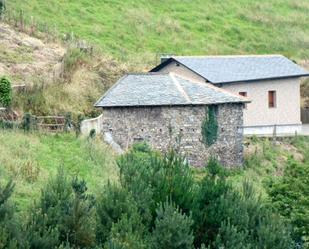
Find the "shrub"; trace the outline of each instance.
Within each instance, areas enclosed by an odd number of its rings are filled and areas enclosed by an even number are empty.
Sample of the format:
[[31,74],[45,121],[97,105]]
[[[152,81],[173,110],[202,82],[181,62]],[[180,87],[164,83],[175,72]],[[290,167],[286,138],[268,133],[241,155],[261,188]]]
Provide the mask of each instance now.
[[110,182],[104,189],[104,191],[99,195],[96,206],[97,220],[96,236],[99,243],[105,243],[109,237],[113,224],[118,222],[124,214],[128,214],[135,213],[137,209],[136,204],[133,199],[129,192],[122,188],[115,185],[111,185]]
[[31,114],[29,113],[25,113],[23,116],[23,117],[22,121],[21,126],[23,130],[28,132],[29,130],[30,132],[31,126]]
[[5,4],[5,0],[0,0],[0,18],[1,16],[4,12],[6,7]]
[[123,214],[121,218],[118,222],[113,224],[111,231],[110,238],[105,247],[106,248],[110,248],[111,245],[119,247],[119,248],[128,249],[134,248],[135,249],[149,249],[149,243],[146,234],[146,230],[143,224],[140,215],[136,212],[128,214]]
[[87,194],[87,190],[86,183],[75,178],[70,181],[62,169],[59,169],[56,177],[50,180],[46,186],[42,191],[41,197],[31,210],[29,218],[26,225],[26,233],[30,248],[52,248],[59,247],[61,244],[66,243],[70,246],[77,248],[88,248],[94,245],[94,227],[93,212],[94,202],[93,197]]
[[194,229],[195,239],[195,246],[198,247],[203,243],[211,248],[287,248],[292,241],[288,230],[286,226],[278,216],[271,213],[271,210],[264,206],[262,201],[256,194],[253,188],[248,182],[244,182],[242,192],[236,191],[233,188],[225,179],[225,173],[219,170],[214,169],[218,166],[213,165],[212,169],[200,184],[200,188],[193,212],[193,216],[195,223]]
[[148,143],[144,142],[139,142],[141,143],[137,143],[133,144],[132,149],[133,151],[140,152],[148,153],[152,150],[151,149]]
[[0,248],[5,248],[3,249],[9,248],[11,249],[24,248],[23,243],[21,243],[22,239],[20,235],[19,225],[16,220],[14,214],[14,207],[8,202],[13,192],[14,186],[13,182],[9,181],[5,186],[0,185]]
[[90,139],[94,139],[96,136],[96,130],[95,129],[91,129],[89,133],[89,137]]
[[293,225],[293,236],[296,241],[301,243],[305,243],[307,249],[309,247],[309,211],[308,207],[309,201],[309,180],[308,182],[309,169],[308,164],[304,163],[304,164],[299,163],[292,159],[289,159],[287,162],[286,168],[283,176],[276,181],[269,182],[267,190],[270,197],[271,197],[272,203],[274,207],[280,214],[282,216]]
[[66,130],[66,132],[70,130],[72,126],[72,114],[69,112],[65,114],[64,130],[65,132]]
[[46,99],[44,95],[45,89],[46,91],[44,84],[41,81],[35,83],[33,86],[26,86],[25,90],[23,91],[19,91],[15,93],[14,101],[13,105],[17,107],[22,107],[23,112],[27,112],[32,113],[36,115],[44,115],[48,113],[50,113],[50,109],[51,107],[47,105],[47,103]]
[[16,123],[16,122],[8,120],[4,120],[0,119],[0,129],[12,129],[17,126],[19,125]]
[[191,207],[194,198],[195,182],[189,166],[185,161],[183,157],[178,155],[172,151],[164,156],[162,157],[156,153],[152,152],[145,153],[141,152],[131,151],[131,152],[123,156],[117,161],[120,169],[120,180],[123,187],[128,189],[132,194],[145,220],[151,220],[155,213],[155,210],[158,204],[169,198],[186,213],[188,213]]
[[[7,78],[3,77],[1,78],[0,79],[0,105],[4,106],[5,107],[9,107],[11,105],[12,99],[12,94],[11,83]],[[0,7],[1,8],[1,4]],[[1,9],[0,10],[1,12]]]
[[162,249],[193,249],[193,241],[194,239],[192,231],[193,220],[185,214],[182,214],[182,211],[177,207],[169,202],[166,202],[158,207],[156,211],[157,216],[155,222],[155,227],[152,233],[152,248],[155,249],[159,248]]
[[70,47],[66,52],[63,59],[63,77],[67,79],[71,79],[72,75],[78,67],[82,66],[87,60],[87,55],[78,48],[72,47]]

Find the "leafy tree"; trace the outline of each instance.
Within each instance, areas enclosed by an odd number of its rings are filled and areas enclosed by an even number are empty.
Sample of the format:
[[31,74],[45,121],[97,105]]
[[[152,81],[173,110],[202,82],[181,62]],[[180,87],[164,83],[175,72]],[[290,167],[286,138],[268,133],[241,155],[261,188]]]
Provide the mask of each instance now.
[[[9,107],[11,105],[12,99],[12,94],[11,83],[7,78],[3,77],[1,78],[0,79],[0,105],[4,106],[5,107]],[[1,3],[0,5],[0,14],[1,12]]]
[[159,248],[162,249],[193,249],[193,241],[194,239],[192,231],[193,220],[185,214],[183,214],[179,208],[168,202],[166,202],[158,207],[156,211],[157,215],[155,222],[155,227],[152,233],[152,248],[155,249]]

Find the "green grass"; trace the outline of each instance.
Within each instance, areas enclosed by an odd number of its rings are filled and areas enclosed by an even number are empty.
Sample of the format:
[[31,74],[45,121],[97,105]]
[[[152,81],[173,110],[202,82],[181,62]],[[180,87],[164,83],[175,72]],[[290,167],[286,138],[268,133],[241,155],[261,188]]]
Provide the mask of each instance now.
[[258,1],[246,0],[224,0],[220,1],[204,0],[193,1],[189,0],[159,0],[155,1],[135,0],[130,1],[114,0],[100,0],[94,1],[78,0],[72,1],[66,0],[62,1],[54,0],[45,1],[37,0],[22,1],[18,0],[11,0],[7,2],[9,12],[23,10],[26,16],[32,16],[40,23],[46,23],[51,28],[56,28],[64,33],[72,33],[97,45],[105,52],[123,60],[154,64],[156,60],[155,53],[162,52],[193,55],[198,54],[249,54],[279,53],[295,59],[304,59],[309,57],[308,45],[309,41],[309,0],[262,0]]
[[290,158],[297,161],[302,164],[309,166],[309,160],[308,156],[309,146],[309,137],[305,137],[299,136],[300,137],[284,138],[280,139],[274,143],[271,139],[263,138],[258,138],[248,139],[249,146],[247,146],[245,157],[244,169],[235,170],[230,177],[231,182],[237,187],[241,187],[241,183],[245,180],[249,180],[263,197],[267,197],[265,185],[270,178],[277,179],[284,175],[283,174],[288,162],[286,161]]
[[[259,138],[255,137],[246,139],[244,162],[244,167],[242,168],[230,170],[229,181],[236,188],[241,189],[244,181],[248,181],[252,183],[257,192],[264,198],[268,198],[266,187],[267,182],[271,179],[276,180],[283,176],[286,167],[288,163],[288,159],[291,158],[304,165],[309,167],[309,137],[299,136],[298,137],[282,138],[275,142],[268,138]],[[206,172],[204,168],[194,169],[192,170],[197,179],[202,179]]]
[[13,201],[16,202],[18,210],[24,210],[30,206],[35,198],[38,197],[41,188],[44,184],[51,176],[56,174],[58,168],[63,167],[71,176],[78,176],[86,180],[89,188],[90,192],[95,193],[100,190],[103,185],[109,180],[117,181],[118,173],[113,154],[99,139],[92,141],[85,139],[77,138],[71,134],[50,134],[34,133],[26,134],[20,131],[6,131],[0,130],[0,182],[12,178],[16,185]]

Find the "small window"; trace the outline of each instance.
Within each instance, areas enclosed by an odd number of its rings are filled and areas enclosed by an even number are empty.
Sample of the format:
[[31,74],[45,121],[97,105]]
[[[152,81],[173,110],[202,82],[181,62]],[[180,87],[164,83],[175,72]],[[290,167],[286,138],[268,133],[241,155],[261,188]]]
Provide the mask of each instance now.
[[246,97],[247,97],[247,92],[239,92],[239,95]]
[[269,108],[275,108],[276,106],[276,91],[268,91],[268,104]]
[[[244,97],[247,97],[247,92],[239,92],[239,96],[240,95]],[[244,109],[247,109],[247,105],[246,102],[244,105]]]

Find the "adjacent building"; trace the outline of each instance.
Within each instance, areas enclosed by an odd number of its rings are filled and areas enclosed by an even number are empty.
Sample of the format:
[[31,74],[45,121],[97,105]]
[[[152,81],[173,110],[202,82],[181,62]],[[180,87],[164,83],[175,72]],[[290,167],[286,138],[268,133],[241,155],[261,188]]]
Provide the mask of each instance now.
[[247,55],[245,56],[182,56],[164,57],[159,65],[150,71],[163,73],[172,72],[176,73],[181,76],[202,83],[208,83],[221,88],[232,93],[241,95],[250,99],[251,103],[244,105],[244,134],[271,134],[275,132],[279,134],[292,133],[301,131],[300,106],[300,77],[309,76],[309,72],[305,70],[290,60],[281,55]]

